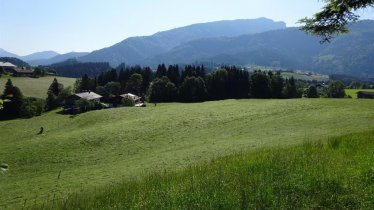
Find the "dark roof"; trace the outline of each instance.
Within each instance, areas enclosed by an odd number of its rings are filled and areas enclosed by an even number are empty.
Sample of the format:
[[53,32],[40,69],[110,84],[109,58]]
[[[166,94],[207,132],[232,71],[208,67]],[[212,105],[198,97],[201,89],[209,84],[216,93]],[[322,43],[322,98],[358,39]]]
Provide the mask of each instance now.
[[32,74],[33,72],[33,70],[29,68],[16,68],[13,70],[17,73],[24,74]]
[[357,94],[361,94],[374,96],[374,92],[364,91],[358,91]]

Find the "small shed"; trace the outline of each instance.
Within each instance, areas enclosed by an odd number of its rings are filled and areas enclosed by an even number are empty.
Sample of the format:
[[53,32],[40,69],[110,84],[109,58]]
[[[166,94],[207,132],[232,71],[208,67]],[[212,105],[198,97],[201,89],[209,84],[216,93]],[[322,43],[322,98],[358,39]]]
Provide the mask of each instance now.
[[374,99],[374,92],[364,91],[358,91],[357,94],[357,98],[368,99]]

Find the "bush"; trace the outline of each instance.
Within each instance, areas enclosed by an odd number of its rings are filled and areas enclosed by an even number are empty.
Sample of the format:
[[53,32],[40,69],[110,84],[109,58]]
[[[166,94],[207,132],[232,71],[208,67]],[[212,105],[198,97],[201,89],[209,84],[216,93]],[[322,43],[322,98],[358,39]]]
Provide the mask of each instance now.
[[121,102],[123,106],[127,107],[131,107],[135,106],[135,102],[132,98],[128,97],[126,97],[122,99]]
[[40,116],[44,110],[45,105],[45,101],[43,99],[31,98],[25,98],[23,102],[20,111],[20,117],[26,118],[30,118],[36,116]]
[[319,95],[317,90],[315,86],[314,87],[313,85],[309,87],[306,93],[306,97],[309,98],[319,98]]
[[345,87],[343,83],[339,81],[332,81],[329,85],[327,89],[327,94],[326,94],[328,98],[344,98],[346,94],[345,93]]
[[86,112],[90,110],[92,110],[96,107],[96,103],[85,99],[78,99],[80,100],[76,101],[76,106],[78,106],[80,110],[81,113]]

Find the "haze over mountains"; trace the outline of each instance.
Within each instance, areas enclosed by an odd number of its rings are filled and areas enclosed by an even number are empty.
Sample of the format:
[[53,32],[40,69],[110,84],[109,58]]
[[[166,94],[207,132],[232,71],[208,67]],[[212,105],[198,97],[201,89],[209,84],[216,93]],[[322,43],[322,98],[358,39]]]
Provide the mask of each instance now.
[[[112,46],[89,53],[73,53],[30,61],[26,60],[32,65],[48,65],[72,58],[76,58],[80,62],[109,62],[111,66],[115,67],[122,63],[130,65],[154,66],[161,63],[170,64],[186,64],[204,62],[231,65],[254,65],[269,66],[277,68],[298,69],[328,74],[344,74],[365,77],[374,77],[374,20],[361,21],[350,26],[351,33],[337,37],[329,44],[319,44],[320,38],[303,33],[297,28],[287,28],[285,23],[277,22],[264,18],[250,20],[235,20],[196,24],[157,33],[150,36],[132,37]],[[4,52],[0,50],[0,58]],[[27,58],[35,58],[36,54]]]
[[85,55],[90,54],[87,52],[72,52],[64,54],[60,54],[54,51],[45,51],[33,53],[29,55],[24,56],[20,56],[16,54],[12,53],[0,48],[0,57],[12,57],[20,59],[24,61],[33,66],[44,65],[49,65],[67,60],[67,59],[78,58]]
[[86,62],[90,61],[95,62],[99,61],[104,62],[109,62],[112,66],[116,66],[122,63],[133,64],[142,64],[144,59],[147,59],[166,52],[182,44],[190,41],[204,38],[223,37],[233,37],[246,34],[253,34],[278,29],[282,29],[286,28],[286,24],[283,22],[275,22],[272,20],[264,18],[258,18],[260,19],[246,20],[242,20],[220,21],[208,23],[196,24],[188,26],[157,33],[151,36],[132,37],[110,47],[95,51],[86,56],[80,58],[79,60]]

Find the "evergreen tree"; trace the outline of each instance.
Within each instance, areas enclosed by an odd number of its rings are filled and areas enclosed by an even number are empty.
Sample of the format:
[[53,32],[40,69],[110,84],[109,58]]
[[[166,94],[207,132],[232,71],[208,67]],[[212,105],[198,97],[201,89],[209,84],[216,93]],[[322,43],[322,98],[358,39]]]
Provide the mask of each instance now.
[[251,87],[251,93],[254,98],[270,98],[271,96],[271,89],[269,76],[263,72],[260,71],[256,71],[251,77],[251,82],[252,80]]
[[181,80],[180,76],[179,67],[178,65],[171,65],[168,67],[167,76],[173,84],[174,83],[177,87],[180,83],[180,78]]
[[61,97],[61,98],[58,97],[62,91],[63,89],[63,85],[59,83],[58,82],[56,78],[54,78],[47,92],[46,105],[45,109],[48,110],[52,110],[58,107],[62,102],[62,100],[64,100],[65,99]]
[[59,83],[58,82],[56,78],[55,77],[51,84],[48,90],[48,91],[52,91],[53,94],[57,96],[63,88],[63,85]]
[[277,74],[272,74],[270,78],[271,82],[272,98],[283,98],[284,80],[280,73],[280,72],[275,73]]
[[152,70],[148,67],[147,67],[145,68],[144,68],[142,72],[142,76],[143,80],[141,89],[141,95],[145,94],[147,91],[153,79],[153,74]]
[[228,72],[224,69],[218,69],[220,70],[213,71],[207,78],[207,87],[208,93],[210,98],[216,100],[226,99],[228,96]]
[[284,96],[287,98],[297,98],[301,97],[301,96],[296,86],[296,85],[295,81],[293,77],[292,77],[288,80],[286,80],[286,83],[284,89]]
[[5,101],[3,105],[2,114],[3,117],[8,118],[12,118],[19,117],[22,104],[23,104],[23,95],[19,88],[13,85],[11,79],[8,79],[6,85],[5,83],[5,88],[3,92],[3,96],[2,96]]
[[2,66],[0,66],[0,78],[2,74],[5,74],[5,72]]
[[167,76],[167,70],[164,64],[160,64],[162,65],[158,65],[156,72],[156,77],[159,78],[164,77],[162,76]]
[[309,98],[319,98],[319,95],[317,89],[313,84],[312,86],[310,86],[307,90],[306,97]]

